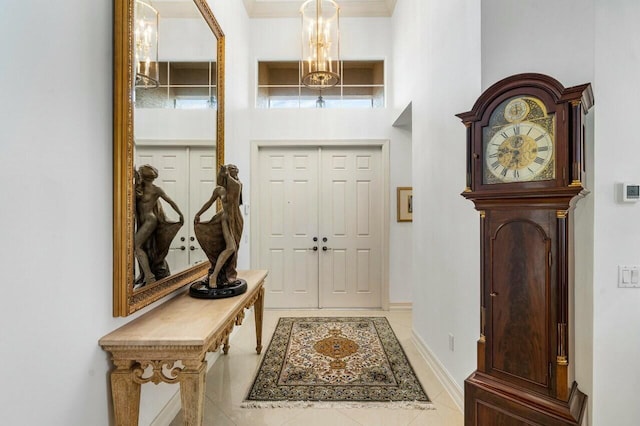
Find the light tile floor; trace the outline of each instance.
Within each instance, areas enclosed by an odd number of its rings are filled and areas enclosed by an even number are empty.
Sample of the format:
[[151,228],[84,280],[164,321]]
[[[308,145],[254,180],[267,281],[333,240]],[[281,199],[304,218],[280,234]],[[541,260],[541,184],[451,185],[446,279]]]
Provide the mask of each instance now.
[[[459,426],[463,425],[463,415],[419,353],[411,338],[411,313],[407,311],[396,311],[392,312],[376,311],[278,310],[266,310],[264,314],[263,329],[263,355],[266,350],[279,318],[286,316],[298,317],[323,316],[386,316],[405,351],[418,377],[429,397],[434,404],[436,410],[402,409],[361,409],[295,408],[247,409],[239,407],[248,390],[261,358],[255,352],[255,329],[253,312],[246,311],[247,316],[231,340],[229,354],[220,356],[207,374],[204,419],[204,426],[281,426],[285,425],[324,426],[328,425],[335,426]],[[182,417],[180,412],[170,426],[182,426]]]

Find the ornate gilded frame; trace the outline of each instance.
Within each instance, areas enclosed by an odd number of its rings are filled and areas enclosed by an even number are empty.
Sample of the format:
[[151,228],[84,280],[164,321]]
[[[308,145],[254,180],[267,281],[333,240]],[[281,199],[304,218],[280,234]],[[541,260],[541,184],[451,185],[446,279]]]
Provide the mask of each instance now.
[[397,187],[397,222],[412,222],[413,204],[413,200],[412,187]]
[[[209,265],[207,261],[137,290],[133,291],[134,271],[134,172],[133,109],[133,20],[135,0],[114,0],[114,30],[113,129],[113,316],[127,316],[205,275]],[[220,26],[205,0],[193,0],[217,39],[217,89],[216,170],[224,161],[224,129],[225,37]]]

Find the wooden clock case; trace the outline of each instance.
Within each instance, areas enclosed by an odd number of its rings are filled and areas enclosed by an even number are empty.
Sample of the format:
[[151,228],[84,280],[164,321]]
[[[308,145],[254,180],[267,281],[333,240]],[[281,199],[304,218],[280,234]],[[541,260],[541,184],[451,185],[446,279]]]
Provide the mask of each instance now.
[[[477,345],[477,369],[465,382],[465,425],[499,426],[543,425],[581,425],[586,423],[586,396],[578,388],[574,379],[573,348],[573,319],[574,251],[572,213],[577,201],[589,192],[585,189],[584,134],[584,117],[593,104],[593,95],[590,83],[565,89],[557,80],[545,75],[528,73],[511,76],[493,85],[479,97],[471,111],[457,115],[467,127],[467,187],[462,195],[473,202],[480,213],[481,271],[481,305],[480,338]],[[483,178],[484,157],[483,132],[493,111],[507,100],[519,96],[530,96],[538,99],[555,118],[554,173],[550,179],[536,181],[487,184]]]

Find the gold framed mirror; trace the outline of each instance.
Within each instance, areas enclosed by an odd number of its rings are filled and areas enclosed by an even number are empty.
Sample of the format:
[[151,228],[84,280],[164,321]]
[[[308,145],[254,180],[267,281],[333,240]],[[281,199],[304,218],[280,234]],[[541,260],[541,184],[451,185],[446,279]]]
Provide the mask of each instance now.
[[[113,210],[113,316],[127,316],[206,274],[209,264],[194,238],[193,227],[194,212],[209,198],[214,187],[216,173],[224,158],[224,69],[225,37],[206,0],[114,0],[114,11]],[[160,224],[170,224],[171,232],[160,231]],[[147,248],[152,247],[158,252],[152,260]]]

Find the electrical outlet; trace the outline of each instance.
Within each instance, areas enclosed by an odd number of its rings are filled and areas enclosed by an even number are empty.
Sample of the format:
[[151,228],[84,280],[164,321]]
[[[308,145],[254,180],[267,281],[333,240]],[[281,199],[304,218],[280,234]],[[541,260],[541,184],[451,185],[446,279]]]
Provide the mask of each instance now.
[[619,272],[618,277],[618,287],[623,288],[640,288],[640,266],[636,265],[619,265],[618,268]]
[[449,336],[449,349],[450,351],[454,351],[454,338],[453,334],[450,333],[448,336]]

